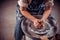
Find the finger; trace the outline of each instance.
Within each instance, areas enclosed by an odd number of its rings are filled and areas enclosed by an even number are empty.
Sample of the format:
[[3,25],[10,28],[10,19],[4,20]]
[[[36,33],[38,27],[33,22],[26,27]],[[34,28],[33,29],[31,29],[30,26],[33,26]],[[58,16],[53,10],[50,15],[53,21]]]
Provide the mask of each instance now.
[[42,27],[45,27],[45,23],[41,24],[44,26]]
[[40,28],[40,24],[38,24],[40,23],[36,24],[35,28],[36,26],[36,28]]
[[42,21],[42,25],[45,26],[45,21]]
[[45,23],[43,23],[43,27],[46,28]]
[[50,40],[45,36],[44,36],[39,37],[43,40]]
[[38,19],[38,23],[39,22],[42,20]]
[[38,28],[38,24],[34,24],[34,27],[37,28]]
[[42,25],[38,24],[38,28],[42,27],[40,26]]

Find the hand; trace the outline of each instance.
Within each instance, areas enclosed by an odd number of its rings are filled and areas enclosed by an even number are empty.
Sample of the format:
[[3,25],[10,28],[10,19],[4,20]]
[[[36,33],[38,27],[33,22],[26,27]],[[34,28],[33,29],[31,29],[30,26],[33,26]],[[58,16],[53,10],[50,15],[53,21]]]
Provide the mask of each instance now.
[[36,28],[40,28],[41,24],[43,26],[45,26],[45,20],[41,19],[34,19],[33,24],[35,27]]
[[45,36],[40,36],[40,39],[43,40],[50,40]]
[[39,21],[43,27],[44,25],[45,27],[45,20],[41,19]]
[[33,22],[34,27],[36,28],[40,28],[40,26],[39,19],[35,19]]

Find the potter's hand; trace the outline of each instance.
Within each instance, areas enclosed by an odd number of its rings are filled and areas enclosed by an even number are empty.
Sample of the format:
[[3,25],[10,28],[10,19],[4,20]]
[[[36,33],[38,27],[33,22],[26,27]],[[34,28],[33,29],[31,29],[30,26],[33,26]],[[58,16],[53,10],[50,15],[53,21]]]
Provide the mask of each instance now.
[[40,28],[40,26],[39,19],[35,19],[33,22],[34,27],[36,28]]
[[40,26],[43,25],[41,26],[45,26],[45,20],[41,19],[39,19]]
[[45,36],[40,36],[40,39],[43,40],[50,40]]

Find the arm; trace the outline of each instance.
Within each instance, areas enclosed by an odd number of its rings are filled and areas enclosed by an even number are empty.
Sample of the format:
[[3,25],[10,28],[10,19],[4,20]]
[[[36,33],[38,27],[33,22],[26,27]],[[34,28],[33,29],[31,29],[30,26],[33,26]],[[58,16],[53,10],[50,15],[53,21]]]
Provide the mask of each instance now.
[[46,20],[50,14],[52,6],[54,5],[53,2],[53,0],[48,0],[45,4],[46,8],[43,15],[42,20]]
[[31,15],[27,10],[28,5],[28,3],[29,5],[31,1],[29,0],[29,3],[25,0],[19,0],[18,3],[20,6],[20,11],[22,15],[32,21],[36,19],[36,18]]
[[39,28],[39,24],[38,19],[33,16],[29,13],[25,7],[20,7],[21,14],[28,19],[32,21],[34,26],[36,27],[34,28]]
[[31,15],[27,10],[26,7],[21,7],[20,5],[20,10],[22,15],[32,21],[36,20],[36,18]]
[[[17,3],[20,5],[20,11],[23,16],[32,21],[34,26],[36,27],[34,28],[39,28],[37,27],[39,24],[38,19],[33,16],[27,11],[28,3],[24,2],[26,1],[21,0]],[[29,0],[29,2],[30,2],[30,1]]]
[[48,6],[44,12],[42,19],[42,20],[46,20],[50,14],[51,10],[50,6],[49,8]]

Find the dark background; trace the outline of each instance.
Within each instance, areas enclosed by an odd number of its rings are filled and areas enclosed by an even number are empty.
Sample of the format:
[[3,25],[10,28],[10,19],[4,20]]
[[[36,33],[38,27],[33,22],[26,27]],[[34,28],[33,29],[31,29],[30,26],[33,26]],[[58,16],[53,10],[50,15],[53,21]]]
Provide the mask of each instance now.
[[[17,0],[0,0],[0,40],[14,40],[14,32],[15,28],[16,16],[16,8]],[[57,33],[60,34],[60,2],[59,4],[60,1],[58,0],[54,0],[55,5],[54,6],[52,10],[52,12],[56,19],[58,26],[58,28]]]

